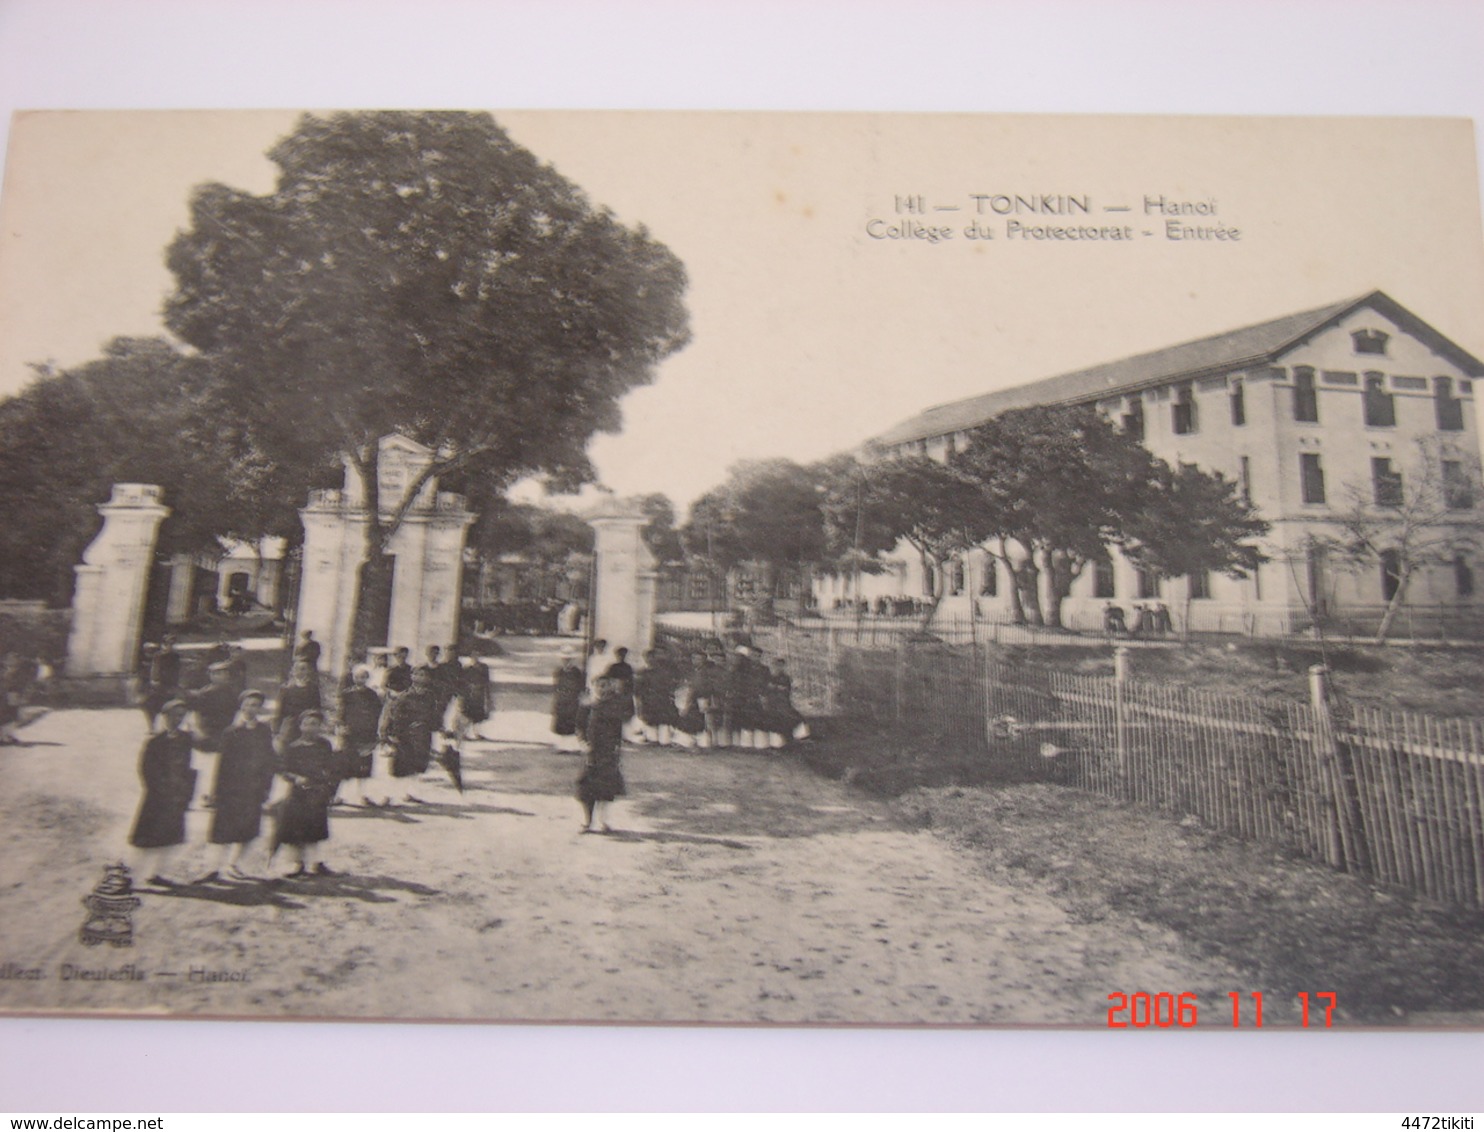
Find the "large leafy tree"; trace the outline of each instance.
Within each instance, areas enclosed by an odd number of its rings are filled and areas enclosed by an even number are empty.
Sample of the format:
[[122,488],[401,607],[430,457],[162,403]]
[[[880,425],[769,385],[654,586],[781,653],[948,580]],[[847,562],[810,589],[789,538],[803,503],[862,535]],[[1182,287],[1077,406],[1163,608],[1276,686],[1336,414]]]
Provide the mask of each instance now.
[[289,533],[296,523],[294,504],[303,494],[303,481],[250,446],[238,421],[210,411],[210,375],[200,359],[183,353],[166,340],[119,338],[109,343],[99,358],[63,372],[39,367],[36,379],[18,395],[0,403],[0,593],[64,604],[70,599],[74,565],[98,529],[97,504],[107,499],[114,482],[146,482],[160,485],[171,512],[156,542],[159,553],[218,553],[218,537]]
[[[381,112],[308,116],[268,153],[280,171],[274,191],[261,197],[212,183],[195,191],[190,225],[167,252],[177,287],[165,305],[166,324],[209,365],[220,411],[244,422],[254,447],[274,461],[311,467],[331,456],[345,461],[360,479],[374,521],[361,595],[382,590],[370,577],[388,568],[383,554],[427,477],[476,474],[499,487],[534,473],[566,487],[592,478],[585,447],[593,432],[617,429],[622,395],[652,380],[658,364],[688,341],[684,267],[662,244],[590,203],[580,189],[515,142],[485,113]],[[394,499],[380,499],[377,438],[401,431],[432,449],[437,458]],[[367,643],[375,615],[362,600],[355,643]]]
[[789,574],[797,575],[807,566],[820,561],[825,556],[825,535],[821,485],[816,470],[785,459],[743,461],[730,468],[726,482],[693,502],[680,538],[691,556],[709,561],[713,568],[725,571],[747,562],[762,566],[764,590],[775,597],[780,579]]
[[902,539],[918,553],[925,575],[933,579],[933,599],[922,624],[929,625],[946,591],[941,577],[947,561],[977,545],[990,533],[977,484],[955,463],[941,463],[923,456],[904,456],[863,467],[834,482],[827,494],[827,509],[840,535],[853,520],[860,534],[859,549],[876,554]]
[[[1235,578],[1246,577],[1267,559],[1256,542],[1269,531],[1270,525],[1260,518],[1232,480],[1184,462],[1173,467],[1164,461],[1155,461],[1152,474],[1141,490],[1138,506],[1120,518],[1120,540],[1124,553],[1134,564],[1165,577],[1187,577],[1206,572],[1219,572]],[[1191,588],[1187,587],[1185,624],[1189,624]]]
[[[1090,407],[1039,406],[1007,412],[975,429],[955,465],[979,486],[989,547],[1006,565],[1014,581],[1012,598],[1017,619],[1060,627],[1062,605],[1076,579],[1119,538],[1124,518],[1141,506],[1141,492],[1152,476],[1155,462],[1147,450]],[[1043,574],[1047,599],[1044,610],[1040,599]]]

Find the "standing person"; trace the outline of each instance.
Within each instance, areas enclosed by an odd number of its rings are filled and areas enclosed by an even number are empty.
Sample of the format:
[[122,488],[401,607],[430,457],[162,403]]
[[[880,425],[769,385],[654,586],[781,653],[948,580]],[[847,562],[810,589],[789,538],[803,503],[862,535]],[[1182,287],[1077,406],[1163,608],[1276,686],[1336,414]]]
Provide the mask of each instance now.
[[292,743],[298,736],[299,717],[307,710],[320,710],[322,705],[319,681],[315,672],[306,660],[298,660],[294,664],[289,681],[281,685],[273,719],[273,725],[279,741],[283,744]]
[[435,669],[435,687],[440,707],[440,728],[459,734],[458,729],[450,724],[456,722],[452,717],[460,710],[454,706],[463,692],[463,671],[456,646],[450,646],[442,653],[442,660]]
[[189,702],[198,722],[199,749],[210,752],[219,751],[219,742],[224,731],[231,726],[239,708],[239,693],[231,687],[230,661],[219,661],[209,666],[209,685],[191,694]]
[[479,726],[491,717],[495,705],[491,685],[491,669],[482,660],[465,650],[459,650],[459,726],[455,731],[461,740],[481,739]]
[[644,730],[645,737],[660,745],[671,745],[673,738],[672,732],[678,720],[675,674],[670,664],[657,650],[652,649],[644,654],[645,666],[635,674],[635,697],[637,701],[639,718]]
[[181,663],[179,654],[175,651],[173,635],[167,634],[150,659],[148,689],[142,706],[151,730],[155,730],[158,716],[166,702],[176,697],[180,689]]
[[271,791],[277,760],[272,729],[262,716],[265,698],[262,692],[250,688],[241,693],[237,712],[231,724],[220,736],[218,761],[212,788],[214,812],[207,840],[216,850],[208,872],[195,883],[208,883],[220,880],[223,869],[231,879],[249,879],[241,867],[243,856],[260,834],[262,811]]
[[620,765],[620,750],[625,719],[622,688],[617,678],[599,678],[597,692],[589,714],[586,736],[587,750],[583,768],[578,777],[576,795],[583,808],[584,820],[581,833],[611,832],[608,816],[608,806],[626,792]]
[[230,674],[230,684],[239,696],[248,686],[248,665],[245,650],[240,644],[232,644],[230,648],[230,655],[227,660],[228,670]]
[[395,650],[394,661],[388,668],[385,680],[385,688],[388,694],[399,694],[405,692],[412,686],[414,670],[410,664],[410,650],[403,645]]
[[575,751],[578,746],[578,725],[580,705],[585,686],[585,678],[576,656],[576,651],[570,646],[564,646],[561,651],[561,663],[553,674],[552,731],[557,737],[555,746],[558,750]]
[[339,707],[340,739],[345,753],[345,779],[353,784],[351,789],[360,805],[367,808],[374,805],[368,794],[368,785],[374,773],[374,752],[378,741],[379,725],[383,709],[382,701],[370,684],[370,669],[359,664],[352,672],[352,686],[341,693]]
[[387,694],[387,682],[389,670],[389,656],[385,651],[368,653],[369,673],[369,686],[377,693],[379,697],[384,699]]
[[[432,739],[441,722],[437,715],[437,702],[432,687],[432,677],[424,668],[414,674],[412,686],[404,693],[390,697],[382,713],[378,729],[378,737],[392,749],[391,776],[403,782],[406,788],[402,801],[409,804],[419,804],[422,800],[411,793],[409,781],[425,772],[432,761]],[[392,805],[392,798],[388,795],[382,805]]]
[[148,883],[170,887],[177,883],[167,876],[167,865],[176,848],[185,841],[185,816],[195,789],[196,773],[190,764],[194,737],[183,725],[190,707],[183,699],[173,698],[160,706],[161,727],[146,742],[141,753],[139,770],[144,792],[129,841],[136,851],[135,873],[148,876]]
[[684,749],[692,749],[698,744],[705,729],[704,701],[708,691],[708,682],[705,674],[706,662],[704,653],[698,651],[692,654],[690,668],[681,683],[675,695],[676,716],[674,726],[681,745]]
[[785,658],[776,656],[771,662],[766,685],[764,714],[770,734],[769,744],[774,748],[785,747],[791,738],[807,738],[809,733],[807,724],[792,702],[792,678],[787,672]]
[[282,748],[279,773],[289,784],[290,790],[284,801],[275,836],[275,846],[289,846],[297,867],[286,876],[301,877],[313,873],[324,876],[339,875],[319,858],[321,844],[329,838],[328,815],[330,803],[340,779],[339,755],[323,735],[324,717],[322,711],[311,709],[303,712],[298,719],[298,736]]
[[300,662],[308,664],[311,670],[317,673],[319,660],[321,656],[321,645],[315,640],[312,630],[304,630],[301,634],[301,638],[294,650],[293,659],[296,664]]
[[614,660],[603,673],[604,678],[619,681],[619,698],[624,706],[626,722],[633,719],[635,713],[634,702],[635,680],[635,669],[627,662],[628,648],[620,647],[614,650]]

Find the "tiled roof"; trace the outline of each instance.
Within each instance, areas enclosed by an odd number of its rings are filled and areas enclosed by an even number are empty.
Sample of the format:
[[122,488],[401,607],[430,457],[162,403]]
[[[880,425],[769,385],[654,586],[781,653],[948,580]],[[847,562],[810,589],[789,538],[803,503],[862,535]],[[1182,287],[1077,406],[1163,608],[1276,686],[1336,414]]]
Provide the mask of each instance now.
[[876,445],[887,446],[971,429],[1006,411],[1035,405],[1083,403],[1177,380],[1229,372],[1271,362],[1281,354],[1360,306],[1370,306],[1392,319],[1476,376],[1484,376],[1484,365],[1378,290],[1363,296],[1150,352],[1006,389],[935,406],[873,438]]

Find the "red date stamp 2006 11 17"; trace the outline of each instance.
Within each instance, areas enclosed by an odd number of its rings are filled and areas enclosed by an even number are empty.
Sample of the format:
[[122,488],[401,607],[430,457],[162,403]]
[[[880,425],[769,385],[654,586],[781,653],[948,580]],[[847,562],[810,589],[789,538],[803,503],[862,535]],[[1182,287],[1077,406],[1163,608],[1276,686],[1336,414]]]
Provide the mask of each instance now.
[[[1108,1028],[1188,1028],[1196,1026],[1199,1020],[1199,999],[1195,993],[1188,992],[1177,995],[1165,992],[1154,994],[1143,992],[1128,994],[1116,992],[1107,996],[1110,1003],[1107,1016]],[[1311,1024],[1311,1007],[1313,1020],[1317,1025],[1319,1009],[1323,1009],[1323,1027],[1331,1028],[1338,995],[1331,992],[1299,992],[1295,997],[1299,1004],[1301,1025],[1308,1028]],[[1244,1026],[1244,1015],[1251,1026],[1259,1028],[1263,1027],[1263,996],[1261,992],[1250,992],[1250,1009],[1244,1013],[1242,994],[1230,991],[1232,1028]]]

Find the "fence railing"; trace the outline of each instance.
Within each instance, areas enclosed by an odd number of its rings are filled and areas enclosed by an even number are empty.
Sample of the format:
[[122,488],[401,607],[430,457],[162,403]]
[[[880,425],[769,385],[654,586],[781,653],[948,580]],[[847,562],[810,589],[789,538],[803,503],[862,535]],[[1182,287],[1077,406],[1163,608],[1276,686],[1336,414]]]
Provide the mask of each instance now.
[[[1239,837],[1269,843],[1339,868],[1413,889],[1442,902],[1484,909],[1484,722],[1369,709],[1335,697],[1323,668],[1311,670],[1309,702],[1250,697],[1130,679],[1127,648],[1117,652],[1114,677],[1076,674],[1033,663],[1005,664],[1000,651],[986,647],[780,627],[751,632],[755,645],[787,659],[797,698],[807,711],[846,718],[897,748],[909,748],[922,758],[972,759],[991,781],[1051,781],[1137,804],[1177,817],[1196,815],[1204,824]],[[683,645],[690,647],[712,637],[708,631],[691,631]]]

